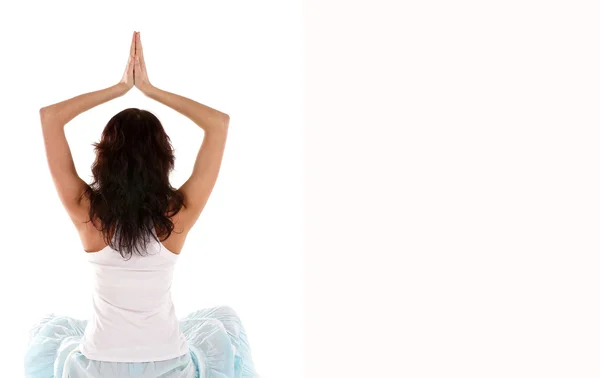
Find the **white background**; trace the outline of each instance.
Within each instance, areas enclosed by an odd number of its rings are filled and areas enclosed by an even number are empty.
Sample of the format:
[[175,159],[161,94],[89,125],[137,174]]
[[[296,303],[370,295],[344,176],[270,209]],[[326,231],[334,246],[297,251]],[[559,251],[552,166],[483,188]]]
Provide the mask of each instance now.
[[[306,252],[306,333],[304,374],[298,353],[301,329],[293,317],[299,305],[289,273],[295,272],[294,247],[302,244],[294,210],[302,203],[292,193],[303,185],[291,176],[265,192],[246,184],[252,171],[266,183],[274,168],[258,170],[256,162],[286,165],[277,175],[294,173],[291,142],[299,140],[293,125],[301,125],[300,98],[292,97],[301,78],[296,70],[303,60],[291,28],[303,12],[289,2],[229,3],[218,9],[174,2],[163,8],[66,5],[20,7],[18,11],[1,12],[3,63],[4,136],[1,140],[5,230],[1,293],[6,306],[2,327],[2,356],[19,367],[22,332],[36,311],[57,308],[81,312],[87,296],[74,277],[78,245],[44,172],[36,113],[40,103],[101,85],[121,74],[121,64],[111,58],[131,28],[147,31],[148,70],[155,83],[171,86],[230,113],[248,116],[243,134],[232,134],[223,173],[200,226],[211,230],[189,239],[188,252],[207,250],[193,270],[225,255],[243,263],[238,269],[252,279],[219,283],[225,295],[208,288],[208,268],[198,275],[179,269],[178,303],[183,311],[193,307],[190,292],[204,305],[224,300],[239,308],[249,330],[260,371],[264,377],[596,377],[600,375],[599,237],[600,192],[598,138],[600,88],[599,9],[593,1],[387,1],[351,2],[314,0],[305,3],[306,165]],[[159,51],[182,52],[188,40],[178,43],[170,35],[197,28],[204,30],[193,39],[213,52],[213,59],[192,56],[172,62],[218,74],[188,77],[191,69],[171,69],[159,62]],[[94,40],[92,47],[68,43],[51,44],[46,40],[85,41],[77,36],[87,30]],[[248,223],[238,207],[252,203],[260,210],[244,216],[265,216]],[[92,159],[83,142],[77,167],[84,172]],[[160,114],[169,130],[184,120],[165,111]],[[88,70],[89,58],[105,59],[102,69]],[[248,239],[253,253],[232,257]],[[72,125],[69,137],[94,138]],[[202,84],[186,90],[184,77]],[[187,282],[203,281],[187,292]],[[253,137],[261,148],[248,150]],[[77,296],[78,305],[67,298],[64,293]],[[187,141],[183,131],[171,135]],[[273,101],[288,98],[283,107]],[[192,164],[181,156],[178,164]],[[44,275],[50,269],[63,271]]]
[[307,252],[307,369],[309,378],[341,377],[462,378],[600,377],[600,126],[600,6],[594,1],[386,1],[352,2],[312,0],[307,10],[307,148],[308,205]]
[[[23,355],[29,328],[42,316],[50,312],[88,319],[91,308],[90,273],[79,237],[57,195],[47,165],[38,114],[39,108],[77,95],[111,86],[120,80],[126,64],[133,30],[140,30],[150,81],[157,87],[180,94],[230,114],[231,119],[229,136],[219,179],[204,212],[187,239],[176,270],[173,295],[179,318],[196,309],[224,304],[234,307],[246,328],[256,368],[261,377],[302,377],[303,342],[302,335],[303,162],[302,9],[298,2],[172,2],[153,5],[142,1],[124,3],[40,2],[3,4],[0,13],[0,37],[3,53],[0,74],[3,95],[2,118],[2,221],[3,229],[1,274],[2,314],[0,345],[3,377],[22,377]],[[91,143],[98,140],[103,127],[113,115],[129,106],[150,110],[160,118],[175,147],[176,165],[170,181],[177,188],[189,177],[203,136],[201,129],[179,113],[149,99],[133,88],[127,95],[83,113],[66,126],[66,133],[78,172],[89,183],[94,155]]]

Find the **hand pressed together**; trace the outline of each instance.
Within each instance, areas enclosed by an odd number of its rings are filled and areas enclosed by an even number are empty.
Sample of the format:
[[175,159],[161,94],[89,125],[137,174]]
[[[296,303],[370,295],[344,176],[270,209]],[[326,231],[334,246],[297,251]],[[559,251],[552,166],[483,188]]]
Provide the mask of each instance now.
[[120,82],[127,91],[129,90],[134,86],[144,93],[151,85],[149,81],[144,58],[142,45],[141,41],[140,32],[134,32],[131,43],[129,56],[125,71]]

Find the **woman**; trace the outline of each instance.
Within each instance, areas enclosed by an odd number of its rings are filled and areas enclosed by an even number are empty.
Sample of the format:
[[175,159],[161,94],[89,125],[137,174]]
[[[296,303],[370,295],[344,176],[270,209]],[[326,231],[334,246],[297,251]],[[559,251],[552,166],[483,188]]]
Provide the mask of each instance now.
[[[25,357],[26,377],[203,377],[207,378],[256,377],[245,330],[233,309],[223,306],[197,311],[180,320],[176,318],[170,291],[174,266],[183,247],[185,239],[206,204],[218,176],[228,131],[229,115],[153,86],[148,79],[139,32],[134,32],[127,67],[119,83],[103,90],[87,93],[41,109],[40,115],[48,164],[60,198],[79,233],[84,249],[95,272],[92,318],[88,321],[50,314],[32,329]],[[63,127],[77,115],[95,106],[127,93],[133,86],[149,97],[170,107],[189,118],[204,130],[204,138],[190,178],[177,190],[170,186],[168,176],[174,165],[173,149],[160,121],[150,112],[133,108],[126,109],[114,116],[105,127],[100,142],[94,144],[97,155],[92,168],[93,183],[88,185],[77,175]]]

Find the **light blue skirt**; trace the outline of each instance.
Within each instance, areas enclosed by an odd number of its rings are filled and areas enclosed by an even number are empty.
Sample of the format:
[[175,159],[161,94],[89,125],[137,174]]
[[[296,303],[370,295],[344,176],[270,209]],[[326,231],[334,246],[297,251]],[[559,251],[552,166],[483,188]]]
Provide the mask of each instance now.
[[188,342],[190,351],[184,355],[170,360],[151,362],[106,362],[87,359],[78,349],[88,321],[65,316],[50,314],[44,317],[31,329],[29,343],[25,353],[25,378],[97,378],[101,377],[122,378],[134,377],[143,378],[258,378],[253,365],[250,349],[244,327],[234,310],[226,306],[219,306],[193,312],[179,321],[180,327]]

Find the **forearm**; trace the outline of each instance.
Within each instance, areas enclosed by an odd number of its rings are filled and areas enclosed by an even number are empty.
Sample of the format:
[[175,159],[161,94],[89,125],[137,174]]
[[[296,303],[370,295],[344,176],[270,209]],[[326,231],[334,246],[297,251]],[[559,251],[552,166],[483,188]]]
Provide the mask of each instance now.
[[149,97],[165,105],[170,107],[194,122],[206,132],[221,131],[228,126],[229,118],[227,114],[200,103],[185,97],[160,89],[152,85],[144,89],[144,94]]
[[58,122],[64,125],[80,114],[96,106],[123,95],[129,90],[121,83],[109,87],[80,95],[58,103],[44,107],[40,111],[45,114],[51,114],[54,121]]

